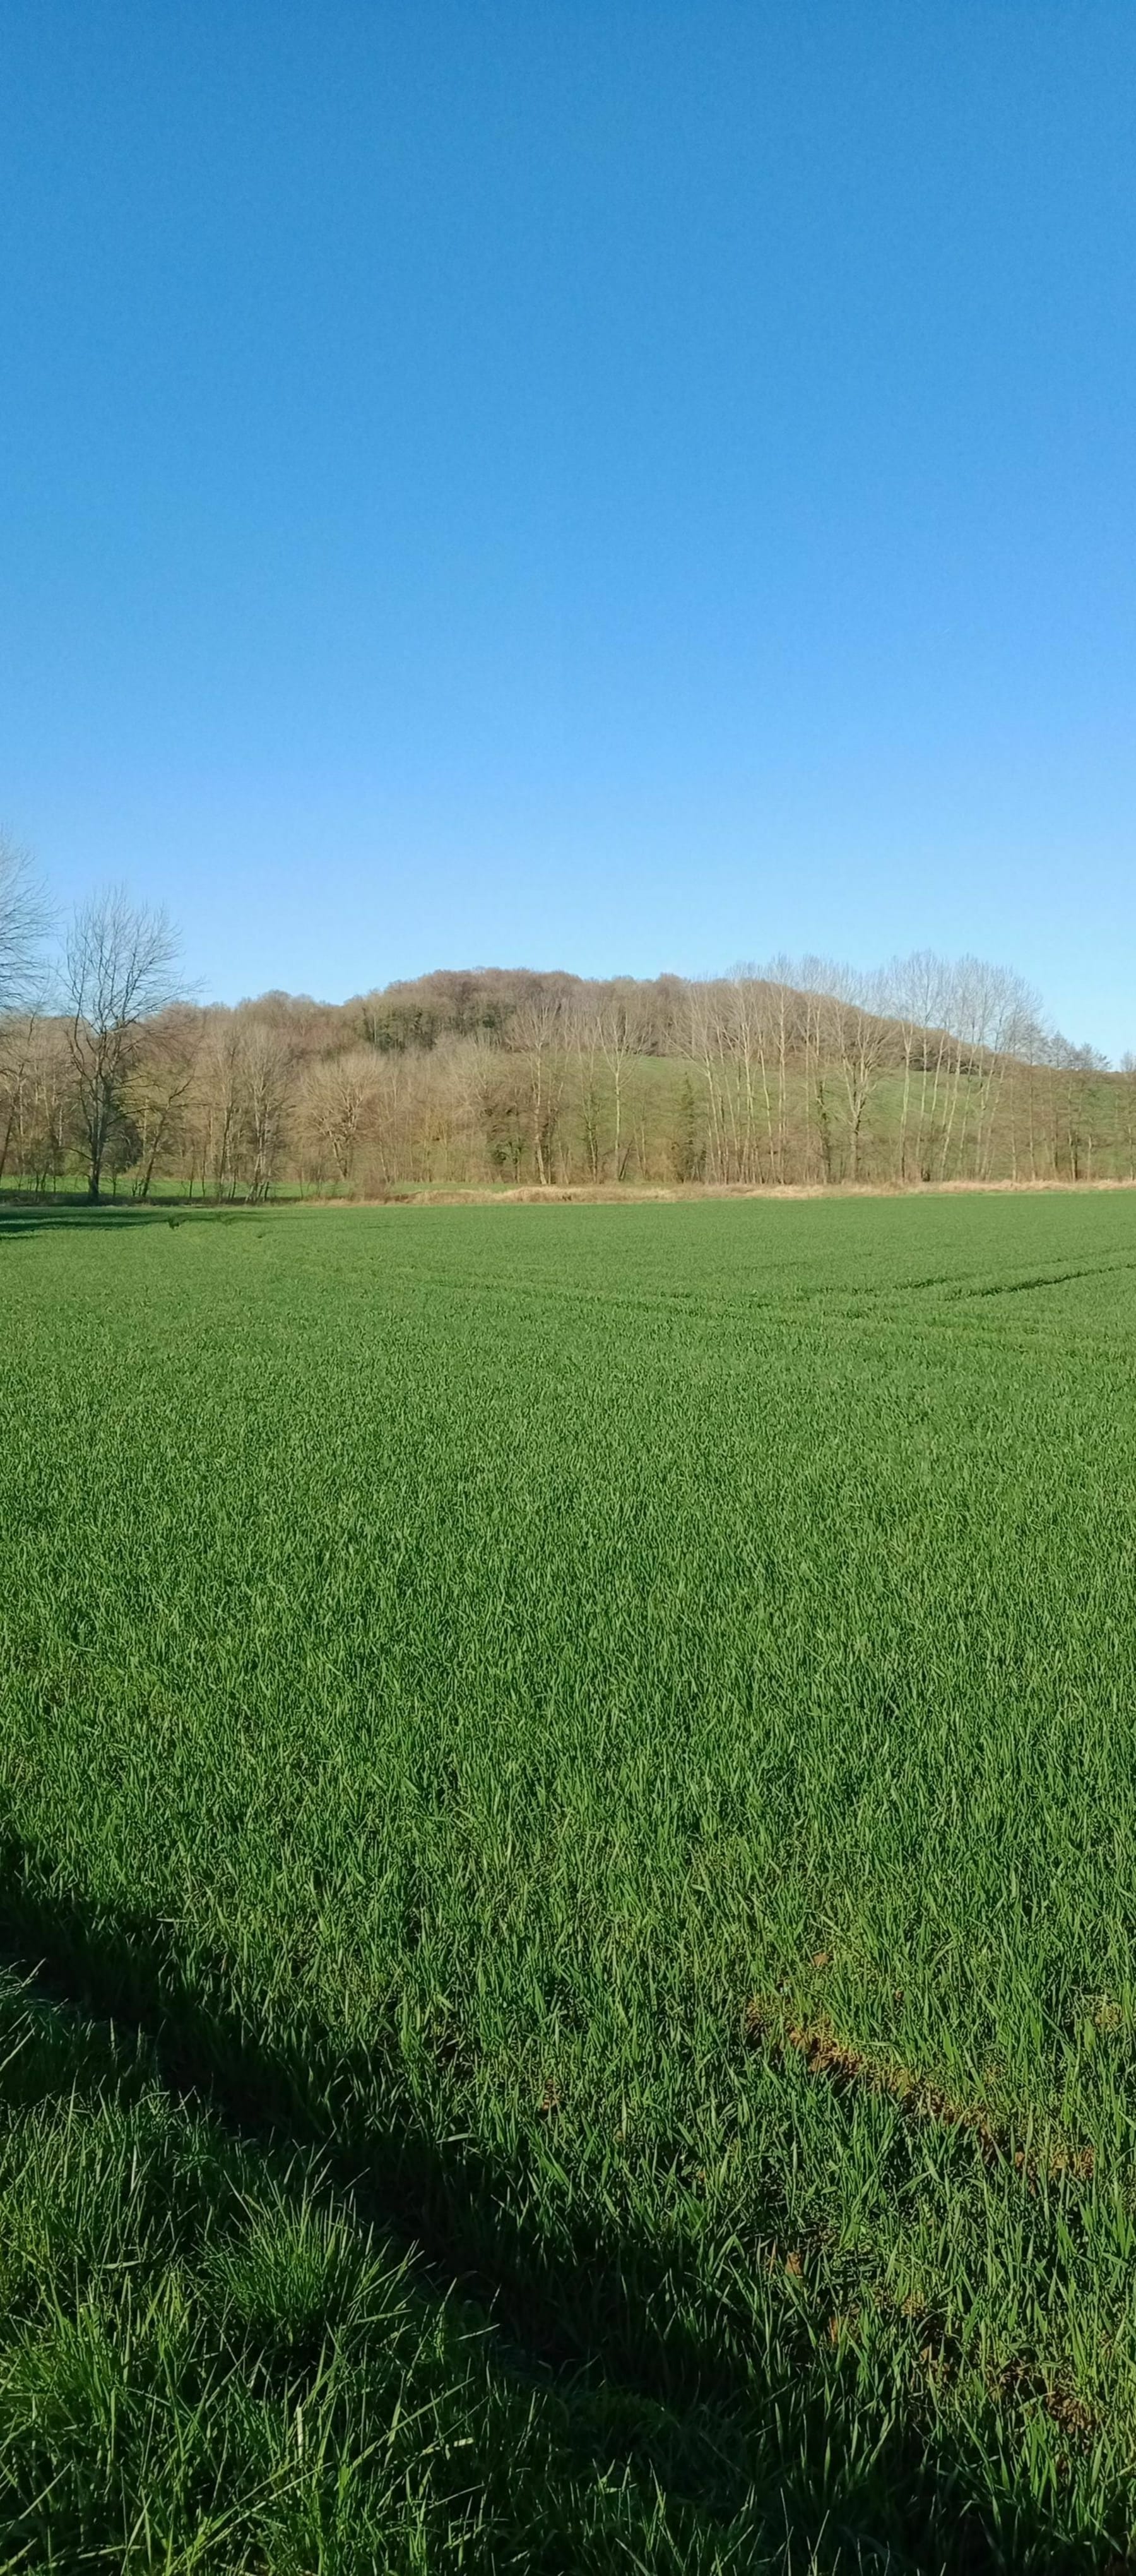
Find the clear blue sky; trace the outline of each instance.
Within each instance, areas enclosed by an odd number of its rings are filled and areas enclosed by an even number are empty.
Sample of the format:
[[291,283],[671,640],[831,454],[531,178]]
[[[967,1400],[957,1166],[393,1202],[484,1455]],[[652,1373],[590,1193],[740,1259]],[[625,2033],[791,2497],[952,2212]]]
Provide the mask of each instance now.
[[559,963],[583,972],[704,971],[785,948],[871,959],[915,945],[976,949],[1028,972],[1072,1037],[1135,1047],[1136,11],[1132,0],[451,0],[7,0],[0,22],[4,545],[0,813],[66,898],[110,875],[171,906],[203,992],[229,999],[278,984],[334,997],[441,963]]

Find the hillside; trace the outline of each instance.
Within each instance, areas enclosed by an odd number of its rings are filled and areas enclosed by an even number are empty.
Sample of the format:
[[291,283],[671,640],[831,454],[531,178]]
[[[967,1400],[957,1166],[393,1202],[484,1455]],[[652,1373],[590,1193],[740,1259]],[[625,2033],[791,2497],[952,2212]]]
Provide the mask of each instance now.
[[[138,1029],[98,1175],[101,1187],[145,1197],[164,1182],[203,1195],[259,1198],[280,1187],[368,1196],[405,1184],[732,1184],[770,1186],[1106,1179],[1136,1176],[1136,1079],[1046,1027],[1035,998],[1015,975],[968,958],[952,965],[924,955],[864,976],[813,960],[697,982],[673,976],[588,982],[565,973],[498,969],[439,971],[332,1004],[274,991],[232,1007],[173,1004]],[[45,1192],[84,1177],[83,1106],[67,1022],[9,1020],[0,1058],[0,1180]]]

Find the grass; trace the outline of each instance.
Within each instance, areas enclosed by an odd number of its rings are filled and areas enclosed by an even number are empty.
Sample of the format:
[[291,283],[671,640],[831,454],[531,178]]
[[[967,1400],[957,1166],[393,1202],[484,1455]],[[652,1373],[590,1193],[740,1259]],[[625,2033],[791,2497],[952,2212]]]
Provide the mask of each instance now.
[[1136,1622],[1136,1208],[1127,1197],[328,1211],[112,1219],[10,1215],[0,1238],[3,1731],[1,1737],[0,2568],[409,2569],[1045,2568],[1126,2563],[1136,2448],[1136,1765]]

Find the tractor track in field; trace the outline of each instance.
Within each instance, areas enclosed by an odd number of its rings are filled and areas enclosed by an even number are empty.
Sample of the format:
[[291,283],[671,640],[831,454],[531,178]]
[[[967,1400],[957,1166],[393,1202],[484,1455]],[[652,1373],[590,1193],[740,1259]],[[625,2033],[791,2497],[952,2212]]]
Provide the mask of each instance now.
[[[45,1856],[11,1836],[0,1836],[0,1961],[17,1975],[29,1998],[121,2032],[127,2047],[143,2045],[155,2078],[172,2100],[195,2106],[240,2144],[313,2153],[321,2178],[356,2223],[369,2224],[409,2257],[423,2289],[479,2308],[504,2371],[527,2387],[596,2383],[671,2411],[687,2424],[687,2461],[706,2452],[701,2474],[727,2487],[741,2475],[760,2419],[779,2420],[792,2389],[798,2407],[826,2410],[832,2393],[817,2356],[823,2343],[856,2374],[856,2304],[834,2306],[835,2285],[813,2277],[818,2247],[803,2246],[771,2207],[765,2272],[783,2277],[788,2302],[778,2330],[782,2365],[791,2364],[792,2379],[765,2385],[738,2342],[721,2337],[721,2318],[660,2324],[660,2310],[675,2287],[674,2256],[626,2232],[574,2227],[571,2247],[539,2281],[533,2276],[534,2238],[523,2226],[488,2252],[477,2240],[477,2216],[499,2205],[510,2179],[466,2141],[457,2156],[440,2148],[404,2098],[350,2116],[337,2126],[330,2094],[335,2071],[313,2030],[284,2055],[254,2033],[238,2010],[194,1989],[169,1925],[61,1891]],[[972,2129],[984,2157],[1005,2160],[1006,2148],[985,2120],[928,2086],[872,2066],[822,2024],[773,2023],[757,1998],[745,2014],[747,2043],[794,2055],[831,2084],[889,2092],[909,2116]],[[913,2337],[911,2389],[881,2437],[897,2476],[923,2497],[931,2529],[944,2494],[936,2451],[950,2462],[956,2437],[940,2406],[960,2363],[951,2338],[921,2314]],[[1008,2359],[988,2383],[989,2398],[1002,2409],[1041,2410],[1062,2427],[1072,2449],[1089,2448],[1100,2432],[1097,2418],[1028,2354]],[[980,2511],[959,2494],[953,2512],[966,2576],[1005,2565],[987,2541]],[[583,2277],[593,2285],[592,2332],[582,2336],[564,2317],[565,2288]],[[1009,2158],[1029,2178],[1028,2159]]]
[[970,2134],[987,2164],[1009,2166],[1032,2188],[1067,2174],[1082,2182],[1092,2179],[1096,2157],[1091,2144],[1057,2140],[1040,2154],[1028,2146],[1015,2146],[1004,2128],[982,2104],[966,2103],[908,2068],[876,2059],[840,2038],[825,2016],[796,2021],[768,1998],[753,1997],[745,2008],[744,2027],[748,2044],[762,2046],[771,2057],[796,2057],[811,2073],[841,2091],[872,2093],[893,2100],[907,2119]]
[[[196,2104],[242,2142],[311,2152],[354,2213],[400,2244],[429,2288],[473,2301],[492,2323],[506,2358],[531,2377],[597,2370],[635,2395],[671,2398],[679,2388],[736,2404],[752,2401],[752,2372],[721,2335],[717,2306],[694,2325],[675,2314],[675,2327],[644,2328],[677,2289],[675,2258],[629,2221],[619,2229],[575,2218],[571,2243],[543,2264],[538,2232],[523,2203],[524,2171],[511,2170],[469,2138],[439,2141],[399,2078],[394,2049],[340,2050],[313,2021],[297,2028],[286,2048],[255,2026],[229,1991],[223,1959],[182,1959],[173,1924],[60,1888],[49,1857],[11,1834],[0,1833],[0,1963],[17,1976],[31,1998],[114,2028],[128,2044],[144,2044],[157,2079],[172,2099]],[[566,2285],[585,2280],[592,2285],[587,2332],[566,2314]],[[795,2286],[801,2265],[791,2266],[802,2366],[812,2343],[805,2300]],[[787,2233],[780,2208],[767,2212],[770,2243]]]

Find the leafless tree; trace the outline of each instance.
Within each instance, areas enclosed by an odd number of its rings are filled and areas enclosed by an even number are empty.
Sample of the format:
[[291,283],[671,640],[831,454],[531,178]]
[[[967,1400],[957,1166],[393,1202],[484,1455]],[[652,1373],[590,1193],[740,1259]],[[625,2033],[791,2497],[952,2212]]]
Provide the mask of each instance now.
[[186,1110],[191,1194],[195,1175],[199,1176],[203,1198],[210,1189],[218,1199],[236,1189],[240,1128],[241,1021],[234,1012],[215,1007],[206,1013],[203,1041]]
[[549,991],[524,1001],[516,1010],[510,1024],[510,1044],[528,1060],[530,1132],[537,1181],[544,1186],[551,1176],[552,1148],[558,1121],[565,1074],[565,1008],[559,993]]
[[42,1001],[45,978],[44,949],[52,918],[45,893],[28,855],[5,835],[0,834],[0,1016],[16,1011],[30,1013],[35,1004]]
[[294,1059],[285,1033],[268,1018],[250,1014],[242,1031],[240,1065],[243,1116],[249,1160],[247,1195],[252,1203],[267,1199],[283,1147],[294,1080]]
[[1124,1138],[1124,1157],[1127,1167],[1127,1178],[1136,1181],[1136,1055],[1126,1050],[1120,1058],[1119,1072],[1121,1077],[1117,1091],[1119,1125]]
[[60,1022],[30,1014],[0,1022],[0,1179],[10,1167],[23,1180],[31,1180],[39,1194],[62,1173],[69,1140],[68,1061]]
[[897,1177],[903,1184],[913,1178],[928,1180],[927,1133],[929,1116],[932,1126],[946,1038],[945,1026],[946,970],[934,952],[921,951],[893,960],[884,975],[887,1007],[897,1025],[903,1079],[896,1153]]
[[634,1141],[627,1133],[629,1081],[646,1033],[638,987],[622,980],[590,989],[580,1009],[566,1014],[566,1029],[587,1069],[583,1100],[586,1145],[591,1178],[601,1178],[605,1157],[601,1127],[602,1099],[601,1064],[607,1076],[611,1120],[610,1143],[610,1176],[617,1182],[624,1180]]
[[75,913],[66,943],[64,979],[69,1045],[77,1119],[84,1146],[88,1195],[97,1202],[112,1139],[125,1114],[125,1089],[138,1064],[147,1023],[172,1002],[178,941],[163,912],[133,906],[123,888],[111,888],[96,895]]
[[20,1147],[36,1023],[33,1016],[19,1017],[13,1015],[0,1023],[0,1182],[15,1148],[17,1154]]
[[187,1109],[201,1052],[204,1029],[204,1013],[183,1003],[167,1010],[148,1026],[142,1056],[123,1087],[123,1102],[136,1150],[133,1159],[137,1167],[131,1185],[135,1197],[147,1199],[160,1161],[168,1167],[172,1158],[184,1155],[188,1132]]
[[63,1176],[69,1152],[75,1141],[72,1077],[65,1030],[59,1019],[32,1018],[25,1024],[13,1145],[13,1161],[23,1180],[32,1180],[38,1195]]
[[847,1144],[847,1178],[854,1184],[860,1176],[864,1118],[870,1095],[894,1052],[894,1033],[887,1018],[887,990],[884,975],[878,970],[861,971],[844,964],[809,962],[819,1000],[818,1045],[844,1097]]
[[304,1082],[303,1113],[305,1127],[320,1154],[329,1158],[337,1180],[346,1187],[351,1183],[357,1152],[367,1126],[368,1116],[381,1090],[381,1061],[373,1047],[362,1045],[309,1066]]

